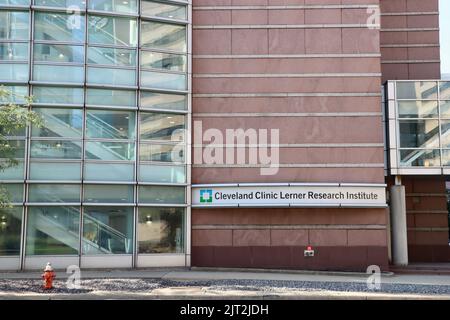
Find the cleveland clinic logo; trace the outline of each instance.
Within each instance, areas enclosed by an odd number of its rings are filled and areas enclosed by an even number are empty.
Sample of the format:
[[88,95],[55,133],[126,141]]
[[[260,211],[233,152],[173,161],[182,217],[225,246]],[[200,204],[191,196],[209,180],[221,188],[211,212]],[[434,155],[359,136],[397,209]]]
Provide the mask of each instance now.
[[212,190],[210,189],[202,189],[204,190],[200,190],[200,202],[203,203],[211,203],[213,199],[212,192]]

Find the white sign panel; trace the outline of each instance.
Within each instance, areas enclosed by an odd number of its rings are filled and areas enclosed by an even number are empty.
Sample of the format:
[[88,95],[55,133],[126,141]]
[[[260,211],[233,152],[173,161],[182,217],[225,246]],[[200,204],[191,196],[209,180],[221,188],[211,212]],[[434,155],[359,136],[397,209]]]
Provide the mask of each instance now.
[[240,185],[193,185],[192,192],[192,206],[197,207],[313,207],[386,207],[385,185],[358,185],[354,184],[316,185],[312,184],[304,185],[286,184],[288,185]]

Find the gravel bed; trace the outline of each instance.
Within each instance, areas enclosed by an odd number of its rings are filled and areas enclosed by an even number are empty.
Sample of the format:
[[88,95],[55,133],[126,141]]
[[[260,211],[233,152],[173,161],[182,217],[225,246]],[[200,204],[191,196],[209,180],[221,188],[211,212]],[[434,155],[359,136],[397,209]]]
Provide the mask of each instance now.
[[441,295],[450,295],[450,286],[438,285],[382,284],[380,290],[370,290],[365,283],[353,282],[325,282],[291,281],[267,280],[242,280],[186,281],[176,281],[160,279],[90,279],[81,281],[81,289],[70,289],[66,288],[66,283],[62,280],[55,280],[54,285],[54,289],[48,290],[42,289],[42,280],[6,280],[0,280],[0,293],[61,293],[80,294],[101,291],[105,291],[113,293],[151,293],[153,290],[162,288],[193,287],[201,287],[205,293],[209,292],[213,293],[231,291],[252,291],[264,294],[268,294],[287,293],[295,291],[312,292],[331,291],[340,292],[371,292],[401,294],[418,294]]

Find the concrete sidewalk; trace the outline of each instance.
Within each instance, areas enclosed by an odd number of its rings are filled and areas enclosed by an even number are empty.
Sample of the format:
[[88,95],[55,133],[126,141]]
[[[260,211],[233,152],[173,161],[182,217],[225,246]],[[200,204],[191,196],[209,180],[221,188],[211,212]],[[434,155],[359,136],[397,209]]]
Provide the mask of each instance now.
[[40,278],[41,272],[8,272],[0,273],[0,299],[195,299],[255,299],[259,300],[274,299],[353,299],[361,300],[374,299],[441,299],[450,300],[450,275],[396,275],[387,273],[381,275],[381,290],[368,290],[367,283],[368,274],[356,273],[316,272],[244,270],[226,269],[214,270],[166,268],[164,269],[130,270],[81,270],[82,289],[73,291],[67,289],[65,282],[68,275],[63,270],[57,271],[56,289],[49,293],[41,290],[42,282]]
[[[343,272],[335,272],[281,271],[277,270],[257,271],[237,271],[233,269],[225,270],[226,269],[214,270],[167,268],[161,269],[156,267],[155,269],[111,270],[81,270],[81,279],[162,279],[176,281],[219,280],[257,280],[327,282],[352,282],[365,283],[367,279],[368,275],[363,273]],[[450,286],[450,275],[419,275],[386,273],[381,275],[381,284],[436,285],[445,285]],[[0,274],[0,279],[40,279],[42,272],[4,272]],[[63,270],[56,270],[59,279],[66,279],[69,275]]]

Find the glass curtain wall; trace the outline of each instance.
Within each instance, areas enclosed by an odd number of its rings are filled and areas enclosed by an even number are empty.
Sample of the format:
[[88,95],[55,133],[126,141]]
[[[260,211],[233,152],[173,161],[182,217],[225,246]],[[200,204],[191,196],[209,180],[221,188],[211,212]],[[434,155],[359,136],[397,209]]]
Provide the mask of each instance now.
[[399,152],[400,166],[405,167],[431,167],[450,166],[450,82],[426,81],[398,81],[396,84],[396,98],[398,118],[399,144]]
[[0,172],[0,180],[11,196],[14,207],[0,211],[0,256],[19,256],[22,251],[26,259],[44,256],[78,256],[158,254],[182,254],[186,252],[187,175],[186,134],[189,110],[188,43],[188,1],[108,0],[26,0],[0,1],[0,85],[12,93],[5,101],[23,102],[23,95],[33,95],[32,109],[44,118],[44,125],[17,132],[8,132],[5,142],[19,165]]

